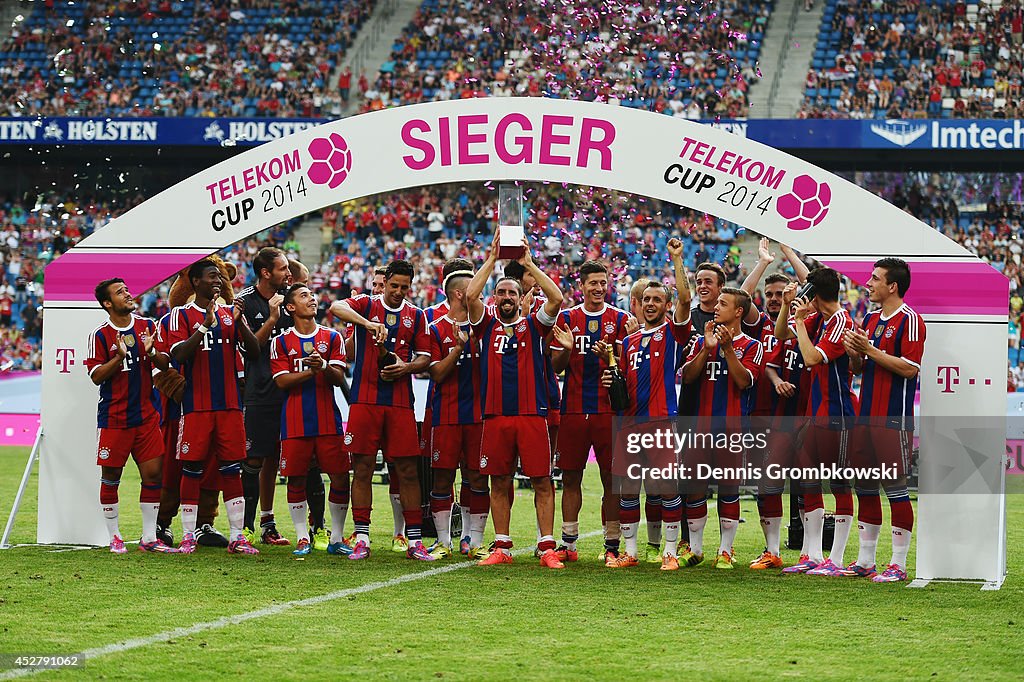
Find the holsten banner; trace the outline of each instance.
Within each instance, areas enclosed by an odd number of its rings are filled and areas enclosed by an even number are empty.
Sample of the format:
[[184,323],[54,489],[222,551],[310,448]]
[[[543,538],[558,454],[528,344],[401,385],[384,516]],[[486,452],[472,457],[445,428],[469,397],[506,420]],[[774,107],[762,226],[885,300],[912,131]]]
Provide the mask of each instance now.
[[[357,116],[302,130],[242,152],[175,185],[120,216],[49,265],[46,270],[46,334],[44,338],[43,427],[38,534],[41,542],[104,542],[103,521],[94,495],[98,469],[82,449],[95,435],[95,415],[81,406],[95,402],[97,391],[82,368],[89,332],[104,320],[91,291],[99,279],[122,276],[135,294],[142,293],[200,258],[273,225],[327,206],[359,197],[441,183],[512,180],[596,186],[669,201],[730,220],[793,247],[865,283],[878,257],[897,254],[911,262],[914,283],[907,300],[928,322],[928,341],[921,369],[922,415],[1006,415],[1001,380],[1005,377],[1008,280],[966,249],[866,190],[802,160],[728,130],[623,107],[543,98],[486,98],[406,106]],[[979,578],[996,582],[1005,574],[1005,521],[1001,495],[953,495],[921,496],[917,575],[924,578]],[[968,455],[957,434],[931,433],[922,425],[922,468]],[[977,468],[999,478],[1005,458],[1005,425],[990,443],[971,443]],[[954,535],[961,551],[947,551]],[[66,509],[90,509],[96,513],[67,513]]]
[[[869,149],[1024,150],[1024,120],[788,120],[768,119],[730,120],[723,119],[701,123],[780,149]],[[90,145],[239,146],[254,146],[326,123],[331,119],[168,118],[79,118],[40,117],[0,119],[0,144]]]

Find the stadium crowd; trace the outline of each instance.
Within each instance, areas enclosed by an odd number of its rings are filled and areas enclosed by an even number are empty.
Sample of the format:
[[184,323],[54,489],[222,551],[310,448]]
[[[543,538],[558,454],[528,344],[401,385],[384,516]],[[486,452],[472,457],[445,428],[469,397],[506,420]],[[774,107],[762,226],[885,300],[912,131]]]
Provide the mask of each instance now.
[[797,115],[801,118],[878,118],[899,119],[922,118],[1024,118],[1022,91],[1024,8],[1019,1],[971,5],[961,0],[943,0],[938,2],[851,0],[829,0],[818,38],[818,50],[805,82],[805,98]]
[[108,3],[59,0],[43,3],[22,22],[17,20],[0,49],[0,104],[9,116],[134,116],[339,117],[343,100],[330,81],[333,71],[375,6],[375,2],[316,0],[310,2],[258,0],[169,0]]
[[699,11],[664,5],[649,11],[635,4],[609,10],[605,3],[594,0],[565,4],[565,12],[537,13],[534,3],[516,2],[497,4],[451,0],[425,0],[394,46],[390,60],[382,66],[379,77],[362,90],[362,112],[419,102],[487,96],[549,96],[592,101],[608,101],[685,118],[746,117],[749,110],[748,87],[761,77],[755,66],[771,5],[768,0],[700,3]]

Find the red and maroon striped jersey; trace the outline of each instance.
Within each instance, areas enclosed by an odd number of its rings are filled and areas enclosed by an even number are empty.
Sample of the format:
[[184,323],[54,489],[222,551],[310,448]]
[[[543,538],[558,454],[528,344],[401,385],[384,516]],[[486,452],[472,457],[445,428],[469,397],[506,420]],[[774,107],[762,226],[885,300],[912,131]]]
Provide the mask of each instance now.
[[[318,372],[311,378],[285,392],[285,398],[281,412],[281,439],[300,438],[341,434],[343,430],[341,414],[334,397],[334,386],[327,381],[324,372]],[[270,369],[273,378],[290,373],[298,373],[307,369],[303,360],[316,352],[330,366],[345,367],[344,343],[339,332],[318,324],[313,333],[305,337],[292,327],[272,341],[270,349]]]
[[150,319],[132,315],[132,325],[123,329],[115,327],[110,320],[96,329],[89,338],[88,349],[89,354],[84,364],[90,376],[101,366],[117,355],[118,339],[123,337],[127,353],[121,364],[121,370],[100,384],[97,414],[97,427],[102,428],[116,428],[120,429],[136,427],[158,417],[159,404],[152,382],[153,365],[144,350],[145,339],[156,337],[156,324]]

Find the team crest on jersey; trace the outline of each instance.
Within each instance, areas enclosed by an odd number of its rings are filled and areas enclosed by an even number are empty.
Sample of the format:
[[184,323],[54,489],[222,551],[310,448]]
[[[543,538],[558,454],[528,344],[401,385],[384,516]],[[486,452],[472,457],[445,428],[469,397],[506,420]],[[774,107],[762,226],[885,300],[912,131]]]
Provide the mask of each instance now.
[[663,340],[664,336],[663,332],[662,331],[658,331],[653,335],[654,341],[655,341],[659,342]]
[[742,359],[743,355],[743,351],[740,349],[736,348],[735,350],[734,348],[734,353],[737,358],[738,359]]
[[302,344],[302,349],[304,353],[311,353],[313,350],[313,345],[312,341],[304,341]]
[[403,325],[407,328],[411,329],[413,325],[413,320],[409,317],[405,317],[403,320]]
[[605,333],[609,335],[614,334],[616,328],[614,323],[610,322],[606,322],[604,329]]
[[889,339],[893,336],[894,332],[894,328],[887,328],[885,334],[885,338]]
[[389,326],[394,326],[397,321],[397,315],[390,313],[386,317],[386,324]]
[[877,339],[881,337],[884,328],[882,326],[878,326],[877,328],[876,326],[874,333],[874,337]]
[[487,456],[483,455],[481,455],[480,460],[480,467],[481,469],[486,468],[488,461],[488,460]]
[[180,450],[181,454],[188,454],[190,449],[190,446],[188,442],[182,442]]
[[317,345],[317,351],[322,354],[326,354],[328,350],[328,346],[326,342],[321,341]]
[[525,322],[521,322],[516,328],[516,332],[519,333],[524,333],[526,330],[526,324]]
[[353,437],[351,433],[346,433],[344,437],[344,441],[345,445],[351,445],[353,441]]
[[135,337],[130,335],[122,336],[126,347],[130,348],[134,347],[136,342]]
[[107,460],[110,456],[110,451],[108,447],[104,447],[99,449],[98,454],[99,459],[103,460]]
[[588,323],[588,332],[592,334],[597,332],[600,324],[598,320],[590,320]]
[[232,326],[233,322],[233,317],[230,315],[228,315],[222,318],[222,322],[224,326],[228,327]]

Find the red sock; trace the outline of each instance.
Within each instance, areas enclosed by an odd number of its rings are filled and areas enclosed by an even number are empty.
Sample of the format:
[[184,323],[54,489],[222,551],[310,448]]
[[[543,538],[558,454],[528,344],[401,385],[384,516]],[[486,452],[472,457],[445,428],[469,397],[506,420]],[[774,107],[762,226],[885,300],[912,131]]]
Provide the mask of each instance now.
[[99,498],[102,505],[112,505],[118,503],[118,486],[109,484],[101,481]]
[[834,491],[833,495],[835,499],[835,514],[852,516],[854,511],[853,496],[849,489]]
[[761,518],[777,518],[783,515],[782,494],[768,494],[759,496],[759,509]]
[[485,514],[489,513],[490,507],[490,494],[489,489],[484,489],[480,490],[472,489],[469,501],[470,514]]
[[141,486],[140,497],[140,503],[149,504],[159,504],[161,493],[161,484],[157,483],[151,484],[147,484],[143,483]]
[[868,524],[875,525],[881,525],[883,520],[881,504],[879,495],[877,491],[873,494],[858,494],[857,498],[858,506],[858,521]]
[[287,502],[290,504],[297,504],[306,500],[306,485],[301,483],[293,485],[290,481],[287,486]]
[[823,499],[822,494],[819,490],[814,492],[805,492],[803,496],[804,502],[804,510],[806,514],[823,508]]
[[912,531],[914,522],[914,515],[913,508],[908,498],[904,500],[890,501],[891,515],[891,523],[892,527]]

